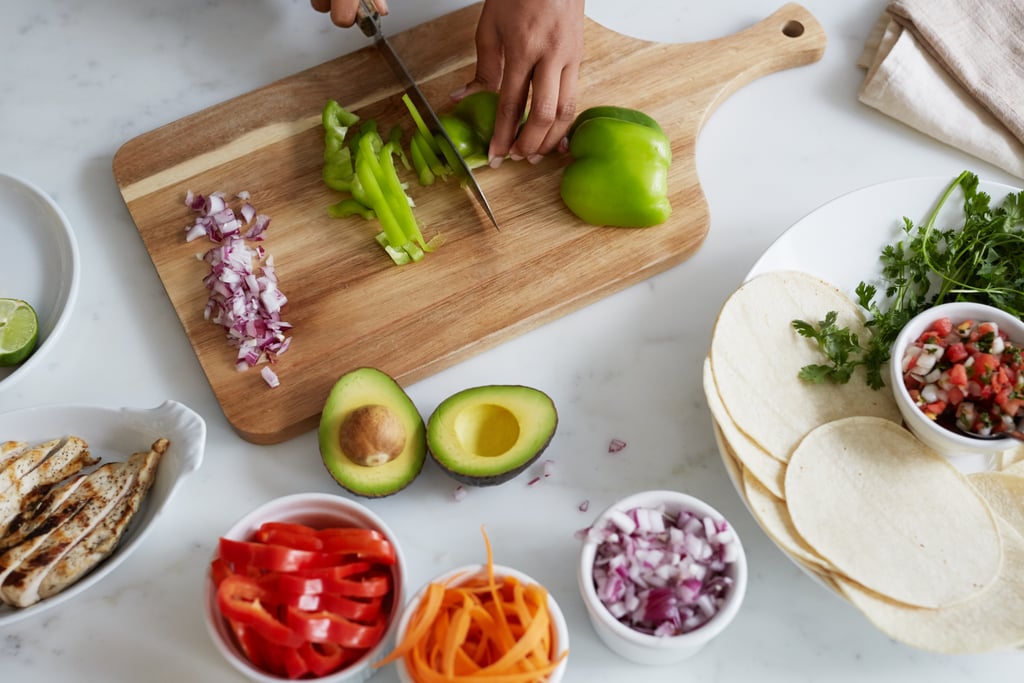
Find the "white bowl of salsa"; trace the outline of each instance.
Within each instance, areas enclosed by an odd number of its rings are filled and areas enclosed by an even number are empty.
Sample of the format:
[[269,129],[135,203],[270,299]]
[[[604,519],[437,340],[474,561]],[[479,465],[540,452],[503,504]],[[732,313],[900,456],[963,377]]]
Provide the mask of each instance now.
[[[890,361],[890,383],[904,422],[919,439],[934,450],[950,458],[969,456],[986,456],[1018,446],[1020,442],[1009,436],[998,437],[1002,421],[1024,416],[1024,367],[1020,352],[1024,345],[1024,323],[1014,315],[993,306],[968,302],[953,302],[932,307],[913,318],[903,329],[893,344]],[[979,429],[990,433],[986,439],[969,433]]]

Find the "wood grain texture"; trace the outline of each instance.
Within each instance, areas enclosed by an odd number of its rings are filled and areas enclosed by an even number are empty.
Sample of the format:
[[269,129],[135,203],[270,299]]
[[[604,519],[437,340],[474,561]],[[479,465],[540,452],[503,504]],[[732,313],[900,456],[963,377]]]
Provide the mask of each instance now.
[[[321,183],[322,135],[319,112],[330,97],[365,118],[376,118],[384,131],[397,123],[412,131],[397,82],[372,46],[321,64],[127,141],[114,156],[113,172],[123,198],[227,420],[244,440],[262,444],[277,443],[314,428],[329,390],[340,374],[363,365],[380,368],[405,386],[684,261],[702,245],[711,221],[695,165],[695,141],[708,115],[734,90],[765,74],[819,60],[827,39],[818,22],[801,5],[789,4],[748,29],[714,40],[685,44],[663,44],[628,38],[587,19],[585,58],[581,68],[579,109],[603,103],[639,108],[658,120],[672,141],[673,163],[668,177],[673,214],[664,225],[641,230],[588,227],[566,210],[559,197],[560,173],[568,159],[551,156],[538,165],[507,162],[498,169],[481,168],[476,175],[503,228],[495,232],[465,189],[450,181],[423,189],[407,176],[425,237],[443,234],[446,243],[419,263],[396,268],[372,239],[380,224],[327,218],[325,207],[342,197]],[[256,370],[235,371],[234,354],[219,327],[203,319],[206,266],[195,257],[210,246],[204,241],[185,243],[184,230],[193,218],[183,201],[188,188],[200,192],[248,190],[256,207],[273,218],[264,245],[276,262],[281,288],[290,299],[283,316],[294,325],[292,345],[275,366],[282,385],[269,390]],[[480,8],[477,3],[390,38],[437,110],[449,108],[447,94],[471,78],[475,62],[473,36]]]

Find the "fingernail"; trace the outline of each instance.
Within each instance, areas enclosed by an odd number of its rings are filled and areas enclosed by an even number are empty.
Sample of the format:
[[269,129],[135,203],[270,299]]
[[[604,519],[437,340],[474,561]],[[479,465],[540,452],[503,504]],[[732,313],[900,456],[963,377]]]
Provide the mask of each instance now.
[[569,147],[569,141],[568,137],[563,137],[559,144],[559,150],[563,152],[568,151]]
[[524,158],[523,156],[515,153],[511,153],[509,156],[510,159],[517,162],[523,160]]
[[539,154],[535,154],[528,157],[529,163],[533,164],[537,164],[543,159],[543,155]]
[[451,93],[450,96],[453,99],[457,100],[462,98],[467,94],[468,86],[464,85]]
[[503,157],[494,157],[489,160],[489,166],[493,169],[499,168],[503,161]]

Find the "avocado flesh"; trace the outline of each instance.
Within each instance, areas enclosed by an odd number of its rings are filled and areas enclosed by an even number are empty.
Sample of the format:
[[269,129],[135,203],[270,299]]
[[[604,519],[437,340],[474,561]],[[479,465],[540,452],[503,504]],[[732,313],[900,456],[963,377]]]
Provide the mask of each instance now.
[[507,482],[522,472],[544,452],[555,432],[557,425],[557,411],[550,397],[535,388],[518,385],[493,385],[466,389],[444,400],[429,418],[427,426],[428,453],[451,477],[464,484],[475,486],[497,485]]
[[[408,486],[420,473],[426,458],[425,424],[415,405],[395,380],[382,371],[372,368],[359,368],[343,375],[334,385],[325,403],[318,429],[319,450],[325,466],[338,484],[353,494],[370,498],[388,496]],[[385,406],[397,417],[404,427],[406,442],[401,452],[392,460],[380,465],[369,466],[359,464],[343,452],[339,439],[341,425],[352,411],[367,405]]]

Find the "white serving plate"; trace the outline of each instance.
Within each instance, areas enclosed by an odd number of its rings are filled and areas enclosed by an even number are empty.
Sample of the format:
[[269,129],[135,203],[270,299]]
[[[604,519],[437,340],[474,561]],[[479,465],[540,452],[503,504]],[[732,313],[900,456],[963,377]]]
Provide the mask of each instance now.
[[[794,270],[806,272],[830,282],[856,302],[856,287],[863,281],[878,286],[881,273],[880,256],[884,247],[901,238],[904,217],[911,219],[916,226],[923,223],[934,209],[935,204],[952,181],[953,177],[916,177],[881,183],[856,190],[829,201],[791,226],[760,256],[742,282],[768,272]],[[936,228],[945,229],[963,225],[963,193],[958,188],[945,203],[936,220]],[[716,429],[716,443],[729,477],[742,501],[749,507],[740,475],[725,449],[721,436]],[[990,195],[992,207],[1000,206],[1008,194],[1020,192],[1020,188],[979,180],[979,190]],[[952,461],[964,472],[994,468],[997,459],[993,456],[982,460]],[[785,549],[772,539],[782,552],[810,577],[831,590],[835,590],[789,554]]]
[[75,597],[104,578],[140,546],[157,517],[166,509],[183,480],[199,468],[203,460],[206,438],[206,422],[195,412],[177,401],[167,401],[156,407],[145,409],[125,407],[115,408],[79,405],[48,405],[0,413],[0,441],[12,440],[34,442],[69,435],[79,436],[87,442],[91,453],[105,462],[126,460],[133,452],[146,450],[161,436],[171,442],[160,463],[155,481],[115,551],[94,570],[60,593],[21,610],[0,604],[0,627],[55,607]]
[[44,192],[31,182],[0,171],[0,252],[3,256],[0,266],[0,297],[23,299],[31,304],[39,317],[39,342],[35,351],[25,362],[13,367],[0,367],[0,391],[7,389],[41,363],[54,346],[66,326],[77,297],[80,275],[78,246],[69,222],[61,208]]

